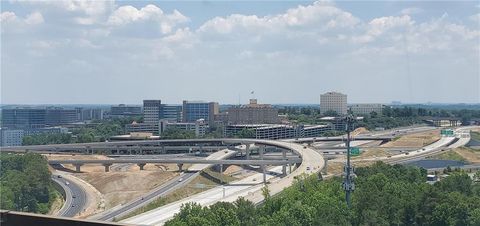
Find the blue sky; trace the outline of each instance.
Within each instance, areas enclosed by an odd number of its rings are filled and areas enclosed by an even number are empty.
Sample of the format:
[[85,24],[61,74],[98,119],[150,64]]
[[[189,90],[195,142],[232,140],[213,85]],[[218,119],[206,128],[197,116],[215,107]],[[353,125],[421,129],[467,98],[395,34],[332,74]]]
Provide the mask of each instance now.
[[226,103],[246,102],[252,90],[262,103],[319,103],[319,94],[333,90],[346,93],[350,103],[388,103],[392,101],[415,102],[480,103],[480,7],[477,1],[452,2],[414,1],[338,1],[116,1],[12,1],[1,1],[1,72],[2,104],[73,104],[90,103],[95,104],[140,103],[142,99],[160,99],[168,103],[180,103],[182,99],[215,101]]

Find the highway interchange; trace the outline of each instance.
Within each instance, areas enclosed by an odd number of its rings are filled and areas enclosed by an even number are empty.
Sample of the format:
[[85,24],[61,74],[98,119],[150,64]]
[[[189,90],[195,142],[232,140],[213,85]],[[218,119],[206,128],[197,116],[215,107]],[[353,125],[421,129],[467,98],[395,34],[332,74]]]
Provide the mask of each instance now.
[[[300,140],[292,140],[277,141],[269,140],[235,139],[219,139],[222,143],[243,144],[267,145],[279,148],[287,149],[300,156],[301,164],[291,173],[282,177],[274,176],[281,174],[282,166],[277,166],[267,170],[267,174],[258,173],[233,183],[229,186],[221,186],[213,188],[201,193],[125,220],[124,223],[155,225],[164,223],[179,211],[181,204],[192,201],[205,205],[210,205],[218,201],[233,201],[242,196],[255,203],[261,202],[263,198],[261,192],[263,175],[269,183],[267,185],[272,196],[292,184],[293,178],[304,173],[310,174],[317,173],[324,167],[323,155],[304,143],[318,142],[319,138],[309,138]],[[141,197],[133,200],[123,205],[115,207],[100,214],[95,215],[92,219],[110,221],[117,217],[123,216],[152,201],[156,198],[164,195],[184,185],[198,174],[196,170],[192,172],[185,172]],[[469,136],[455,137],[443,137],[436,142],[418,150],[409,150],[408,154],[402,153],[386,157],[361,160],[382,161],[393,163],[403,163],[424,158],[429,155],[440,152],[446,148],[452,148],[465,145],[469,141]],[[87,201],[87,196],[84,189],[75,182],[64,177],[57,177],[61,174],[54,174],[52,180],[61,186],[65,191],[66,200],[65,204],[58,214],[60,216],[73,217],[79,214]],[[368,137],[383,139],[390,136],[395,136],[432,130],[432,127],[411,127],[385,131],[374,132],[362,135],[362,139]],[[225,159],[226,155],[221,158],[202,162],[200,158],[193,158],[193,162],[206,164],[195,164],[200,169],[212,166],[208,164],[217,164],[218,159]],[[115,166],[120,170],[129,168],[136,162],[127,161]],[[327,145],[323,149],[332,150],[341,148],[341,142],[328,142],[334,145]],[[72,148],[67,145],[47,145],[46,150],[58,150],[63,147]],[[470,127],[466,127],[456,130],[457,134],[465,134]],[[109,144],[90,143],[85,145],[93,146],[98,145],[104,146]],[[231,158],[241,148],[228,153]],[[50,162],[58,164],[66,164],[71,162]],[[358,145],[366,143],[357,139]],[[32,150],[43,150],[37,146]],[[129,158],[120,158],[115,161],[124,160]],[[13,148],[17,151],[21,149]],[[145,158],[141,157],[135,160]],[[230,162],[237,164],[239,162]]]

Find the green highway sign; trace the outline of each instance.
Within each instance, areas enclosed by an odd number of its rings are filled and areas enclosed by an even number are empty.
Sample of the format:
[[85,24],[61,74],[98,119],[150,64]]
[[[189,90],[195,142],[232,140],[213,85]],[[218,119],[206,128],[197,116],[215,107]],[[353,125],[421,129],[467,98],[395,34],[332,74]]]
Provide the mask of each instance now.
[[352,156],[356,156],[360,155],[361,151],[360,153],[360,148],[356,147],[351,147],[350,149],[350,153]]

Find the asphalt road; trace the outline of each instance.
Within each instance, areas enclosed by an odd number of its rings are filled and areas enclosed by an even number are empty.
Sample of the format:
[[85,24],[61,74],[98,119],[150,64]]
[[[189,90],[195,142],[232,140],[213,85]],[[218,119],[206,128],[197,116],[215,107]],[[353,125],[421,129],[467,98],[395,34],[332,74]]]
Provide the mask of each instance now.
[[126,204],[120,207],[107,212],[96,220],[108,221],[112,221],[114,217],[120,217],[125,215],[133,211],[149,202],[154,201],[154,199],[163,195],[167,192],[174,188],[182,186],[189,181],[188,179],[192,177],[197,173],[194,172],[189,172],[181,175],[169,181],[165,184],[149,193]]
[[71,180],[67,179],[63,177],[57,177],[60,175],[56,174],[57,175],[53,175],[52,180],[60,184],[65,190],[66,196],[66,200],[63,207],[59,212],[59,216],[68,217],[73,217],[83,211],[86,204],[87,198],[86,193],[83,188]]

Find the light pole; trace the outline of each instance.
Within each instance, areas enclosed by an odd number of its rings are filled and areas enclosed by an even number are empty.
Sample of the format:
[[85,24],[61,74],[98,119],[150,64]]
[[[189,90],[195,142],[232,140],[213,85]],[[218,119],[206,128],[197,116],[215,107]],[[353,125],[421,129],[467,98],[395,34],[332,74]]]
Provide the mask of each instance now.
[[351,193],[355,190],[354,177],[353,167],[351,166],[350,159],[350,139],[351,139],[350,135],[352,128],[353,130],[353,125],[355,121],[355,118],[351,115],[349,115],[345,117],[345,123],[347,135],[346,146],[347,156],[347,160],[346,164],[344,168],[344,181],[342,185],[346,193],[346,200],[348,208],[352,207],[351,206]]

